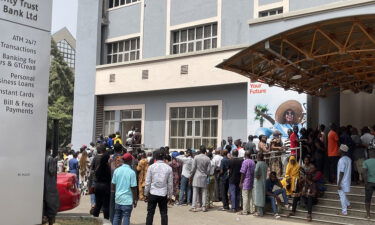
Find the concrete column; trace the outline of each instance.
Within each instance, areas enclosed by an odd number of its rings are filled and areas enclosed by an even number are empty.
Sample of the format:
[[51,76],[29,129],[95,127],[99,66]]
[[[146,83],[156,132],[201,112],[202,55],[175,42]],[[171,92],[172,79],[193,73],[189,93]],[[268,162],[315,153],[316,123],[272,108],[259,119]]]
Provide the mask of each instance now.
[[77,46],[76,51],[76,60],[74,94],[74,107],[73,118],[72,141],[73,146],[82,146],[83,144],[87,144],[94,140],[95,108],[96,108],[95,87],[96,65],[98,64],[99,60],[101,33],[101,14],[102,0],[80,0],[78,3]]
[[118,132],[122,133],[121,126],[121,112],[120,110],[116,110],[115,113],[115,126],[114,130],[115,132],[120,131]]
[[315,129],[319,124],[319,98],[314,96],[308,95],[307,96],[307,127]]
[[340,123],[340,94],[339,90],[334,90],[327,94],[327,97],[323,98],[319,98],[319,124],[323,124],[327,126],[331,123],[335,122],[338,126]]

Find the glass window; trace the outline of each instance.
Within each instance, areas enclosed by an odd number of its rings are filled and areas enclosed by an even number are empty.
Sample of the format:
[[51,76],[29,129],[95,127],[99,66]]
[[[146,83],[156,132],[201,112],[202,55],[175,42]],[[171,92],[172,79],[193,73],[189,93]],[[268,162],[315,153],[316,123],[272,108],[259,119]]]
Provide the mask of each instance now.
[[218,131],[217,132],[218,122],[218,106],[199,106],[195,107],[174,107],[170,108],[170,140],[169,146],[173,149],[184,149],[193,148],[198,149],[201,144],[215,146],[216,148]]
[[281,14],[283,13],[283,9],[282,7],[280,8],[270,9],[268,10],[260,11],[258,15],[260,16],[258,17],[265,17],[274,15]]
[[105,111],[104,114],[104,136],[109,136],[109,135],[114,133],[115,117],[115,111]]
[[139,0],[109,0],[109,4],[108,7],[111,8],[117,7],[120,6],[125,5],[136,2],[141,1]]
[[139,59],[140,49],[139,37],[136,38],[130,39],[129,39],[117,42],[109,43],[107,45],[107,62],[108,64],[113,63],[130,61],[137,60]]
[[203,26],[192,27],[174,31],[172,33],[171,54],[177,54],[189,52],[198,51],[205,49],[217,48],[217,22],[212,24],[208,24]]

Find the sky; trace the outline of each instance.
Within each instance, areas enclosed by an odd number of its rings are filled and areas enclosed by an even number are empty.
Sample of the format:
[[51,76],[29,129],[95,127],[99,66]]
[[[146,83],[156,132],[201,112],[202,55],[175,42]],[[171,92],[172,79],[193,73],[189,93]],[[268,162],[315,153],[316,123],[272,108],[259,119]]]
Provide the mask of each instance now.
[[77,18],[78,2],[80,0],[53,0],[52,24],[52,28],[51,32],[52,34],[64,27],[67,27],[74,37],[76,37]]

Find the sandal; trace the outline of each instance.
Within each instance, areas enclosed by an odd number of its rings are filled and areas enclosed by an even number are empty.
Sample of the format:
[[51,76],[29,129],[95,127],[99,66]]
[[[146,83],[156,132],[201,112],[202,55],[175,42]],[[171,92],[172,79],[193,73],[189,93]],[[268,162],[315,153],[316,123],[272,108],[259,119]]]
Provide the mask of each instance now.
[[197,212],[199,211],[195,208],[192,208],[188,210],[191,212]]
[[307,222],[311,222],[312,221],[312,217],[313,216],[309,215],[307,217]]
[[236,213],[239,215],[249,215],[249,212],[238,212],[240,213]]

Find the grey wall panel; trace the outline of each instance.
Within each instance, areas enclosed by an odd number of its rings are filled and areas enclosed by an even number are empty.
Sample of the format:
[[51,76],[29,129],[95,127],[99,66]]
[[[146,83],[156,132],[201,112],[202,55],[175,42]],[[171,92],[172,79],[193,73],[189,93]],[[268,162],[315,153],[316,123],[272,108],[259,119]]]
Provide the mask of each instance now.
[[171,26],[195,21],[213,17],[217,16],[217,0],[203,0],[205,1],[199,0],[171,0]]
[[128,35],[136,33],[140,33],[141,15],[141,3],[137,4],[136,4],[115,9],[108,12],[109,23],[108,28],[108,34],[107,38],[114,38],[116,37]]
[[278,2],[282,2],[282,0],[259,0],[259,5],[264,5]]
[[152,92],[139,93],[105,96],[104,106],[128,105],[145,104],[145,125],[144,142],[146,147],[156,148],[165,145],[166,105],[168,103],[181,102],[202,101],[217,100],[223,100],[223,122],[222,137],[226,139],[227,136],[233,136],[234,139],[240,138],[246,141],[247,131],[247,83],[243,83],[239,84],[197,88],[192,88],[175,90]]
[[304,9],[312,7],[319,6],[335,2],[340,2],[347,1],[349,0],[289,0],[289,2],[290,6],[289,11],[292,11]]
[[237,0],[233,1],[223,1],[222,4],[222,33],[221,31],[222,37],[222,46],[230,46],[249,43],[250,39],[250,35],[249,26],[247,21],[253,17],[253,4],[246,0]]
[[167,14],[166,5],[166,0],[160,0],[156,1],[152,0],[146,0],[145,3],[146,5],[144,11],[144,29],[143,52],[143,58],[157,57],[165,55],[166,43],[166,12]]

